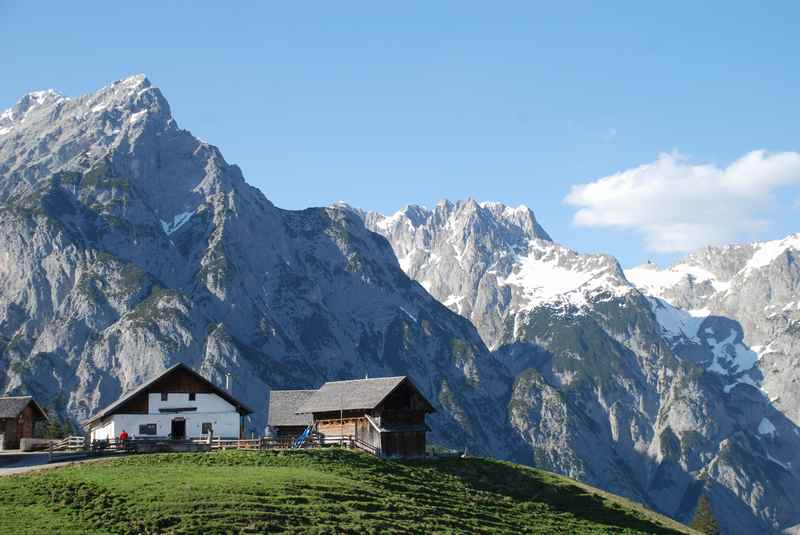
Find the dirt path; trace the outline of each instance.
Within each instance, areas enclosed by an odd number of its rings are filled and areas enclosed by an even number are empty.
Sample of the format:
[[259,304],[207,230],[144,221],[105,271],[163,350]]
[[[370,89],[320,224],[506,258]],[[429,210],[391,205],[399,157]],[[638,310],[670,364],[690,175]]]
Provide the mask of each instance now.
[[108,459],[108,457],[85,459],[70,460],[61,462],[48,463],[49,454],[45,452],[22,452],[13,454],[6,453],[0,454],[0,477],[17,474],[21,474],[39,470],[44,470],[52,468],[56,468],[80,463],[100,461]]

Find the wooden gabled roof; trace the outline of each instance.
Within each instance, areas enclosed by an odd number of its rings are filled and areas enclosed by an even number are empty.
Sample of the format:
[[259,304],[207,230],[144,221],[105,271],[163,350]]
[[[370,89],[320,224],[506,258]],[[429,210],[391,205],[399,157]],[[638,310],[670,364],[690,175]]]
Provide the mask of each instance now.
[[311,415],[307,414],[298,414],[297,410],[317,391],[313,390],[272,390],[270,394],[267,425],[272,426],[306,426],[312,423]]
[[120,398],[100,411],[90,418],[83,422],[84,427],[98,420],[116,413],[122,413],[127,403],[133,400],[139,395],[147,392],[152,389],[154,390],[158,383],[172,375],[179,373],[188,373],[195,379],[202,383],[213,393],[218,395],[234,406],[240,414],[244,415],[251,414],[253,411],[225,390],[217,386],[190,367],[182,363],[177,363],[160,374]]
[[411,386],[427,405],[428,412],[434,412],[433,408],[407,376],[326,382],[303,404],[298,408],[297,413],[305,413],[326,412],[344,410],[368,410],[375,409],[393,392],[404,383]]
[[47,419],[47,414],[38,403],[34,400],[32,396],[16,396],[14,397],[0,397],[0,418],[17,418],[22,411],[30,404],[32,405],[35,411],[39,413],[39,418]]

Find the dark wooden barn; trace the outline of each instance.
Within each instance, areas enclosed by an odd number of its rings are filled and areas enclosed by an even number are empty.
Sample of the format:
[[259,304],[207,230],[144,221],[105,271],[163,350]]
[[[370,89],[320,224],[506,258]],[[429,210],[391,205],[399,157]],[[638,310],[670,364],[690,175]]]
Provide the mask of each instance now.
[[33,438],[34,423],[38,420],[47,420],[47,414],[31,396],[23,396],[19,397],[0,397],[0,433],[2,437],[0,449],[19,449],[20,439],[27,438]]
[[335,442],[343,437],[352,437],[362,448],[382,457],[416,457],[425,455],[427,426],[424,418],[435,410],[407,376],[327,382],[296,409],[296,413],[311,415],[313,425],[322,442],[329,441]]

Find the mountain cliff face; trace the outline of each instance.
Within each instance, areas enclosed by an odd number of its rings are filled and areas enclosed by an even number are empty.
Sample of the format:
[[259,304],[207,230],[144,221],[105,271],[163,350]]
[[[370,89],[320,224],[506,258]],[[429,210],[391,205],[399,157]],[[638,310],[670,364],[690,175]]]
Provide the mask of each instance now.
[[227,371],[234,376],[233,392],[258,410],[248,428],[260,431],[264,424],[268,388],[316,387],[326,380],[409,373],[438,409],[432,420],[435,441],[488,453],[514,451],[516,440],[498,417],[511,395],[510,381],[469,322],[444,307],[401,270],[387,240],[367,230],[350,210],[318,207],[301,211],[280,210],[244,181],[239,168],[226,162],[219,151],[178,127],[161,92],[142,76],[135,76],[73,100],[51,91],[31,94],[0,116],[0,387],[0,392],[29,392],[64,415],[77,419],[88,416],[132,387],[178,361],[189,363],[219,384]]
[[784,415],[795,425],[800,425],[800,392],[798,384],[797,322],[800,318],[800,267],[797,261],[800,250],[800,235],[793,235],[781,240],[723,247],[709,247],[696,252],[665,270],[651,264],[629,269],[625,275],[651,297],[654,310],[664,309],[683,318],[678,340],[689,346],[701,365],[718,374],[725,384],[724,389],[728,394],[741,383],[757,389]]
[[624,272],[612,256],[579,254],[551,241],[528,208],[470,201],[440,203],[432,211],[412,205],[389,217],[360,212],[368,227],[389,238],[404,270],[452,310],[470,318],[513,380],[512,394],[507,409],[507,423],[532,450],[534,463],[634,498],[679,519],[689,518],[700,492],[707,492],[727,533],[779,532],[798,524],[798,431],[794,417],[794,372],[770,383],[763,377],[768,361],[796,370],[798,363],[786,334],[797,293],[796,267],[790,248],[774,244],[703,250],[667,271],[649,265]]

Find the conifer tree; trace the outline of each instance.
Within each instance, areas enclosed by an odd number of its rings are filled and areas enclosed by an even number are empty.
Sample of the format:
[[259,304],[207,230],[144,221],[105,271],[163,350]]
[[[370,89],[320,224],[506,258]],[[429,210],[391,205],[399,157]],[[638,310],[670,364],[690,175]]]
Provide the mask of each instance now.
[[697,508],[691,522],[691,527],[707,535],[720,535],[720,530],[719,525],[711,509],[710,502],[707,496],[704,494],[699,497]]

